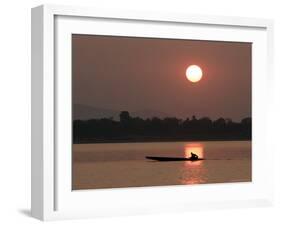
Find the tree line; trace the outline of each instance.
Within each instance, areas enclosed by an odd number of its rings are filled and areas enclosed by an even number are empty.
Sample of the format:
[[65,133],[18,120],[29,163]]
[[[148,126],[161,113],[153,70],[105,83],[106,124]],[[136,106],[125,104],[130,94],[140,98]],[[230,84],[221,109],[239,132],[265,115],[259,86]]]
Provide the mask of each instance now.
[[187,118],[184,120],[173,117],[160,118],[156,117],[145,119],[138,117],[132,117],[128,111],[122,111],[119,116],[120,120],[118,121],[111,118],[107,118],[84,120],[73,120],[73,143],[90,143],[113,142],[134,142],[157,141],[172,141],[195,140],[251,140],[251,133],[252,121],[250,117],[244,118],[239,122],[235,122],[230,119],[220,118],[213,120],[207,117],[203,117],[198,119],[194,116],[191,118]]

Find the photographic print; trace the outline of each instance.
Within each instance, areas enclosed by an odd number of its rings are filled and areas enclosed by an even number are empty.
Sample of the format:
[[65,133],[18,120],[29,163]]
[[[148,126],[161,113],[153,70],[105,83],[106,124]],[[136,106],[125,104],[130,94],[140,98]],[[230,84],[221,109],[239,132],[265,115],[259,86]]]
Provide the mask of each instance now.
[[247,42],[234,42],[178,39],[133,37],[72,34],[72,186],[72,190],[85,189],[118,188],[152,186],[183,185],[238,182],[250,182],[252,173],[252,155],[251,138],[252,134],[251,103],[252,44]]

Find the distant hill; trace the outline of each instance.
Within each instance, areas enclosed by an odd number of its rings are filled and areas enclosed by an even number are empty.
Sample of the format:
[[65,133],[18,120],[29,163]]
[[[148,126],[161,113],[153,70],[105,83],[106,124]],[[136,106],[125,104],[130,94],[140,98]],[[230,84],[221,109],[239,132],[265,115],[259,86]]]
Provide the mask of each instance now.
[[[73,109],[73,119],[76,120],[78,119],[83,120],[91,119],[95,118],[97,119],[104,118],[108,118],[112,117],[115,120],[119,120],[119,115],[121,110],[119,111],[108,109],[96,108],[91,106],[78,104],[74,104]],[[140,111],[130,112],[131,116],[134,117],[139,117],[144,119],[156,117],[160,118],[171,117],[171,116],[163,112],[158,111],[154,110],[144,110]]]
[[73,109],[73,119],[75,120],[79,119],[81,120],[85,120],[95,118],[99,119],[102,118],[108,118],[112,117],[116,120],[119,120],[119,115],[120,113],[121,112],[108,109],[106,109],[96,108],[91,106],[78,104],[74,104]]
[[144,111],[140,111],[132,112],[131,115],[133,117],[139,117],[144,119],[156,117],[161,118],[171,117],[171,116],[163,112],[152,110],[142,110]]

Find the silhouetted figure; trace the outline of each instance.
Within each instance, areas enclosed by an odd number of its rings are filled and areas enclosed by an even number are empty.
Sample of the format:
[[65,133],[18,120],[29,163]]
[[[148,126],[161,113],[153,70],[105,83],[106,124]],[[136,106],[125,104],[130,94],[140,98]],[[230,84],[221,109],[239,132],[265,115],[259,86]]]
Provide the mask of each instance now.
[[191,156],[190,159],[195,160],[199,159],[198,158],[198,155],[195,154],[191,152]]

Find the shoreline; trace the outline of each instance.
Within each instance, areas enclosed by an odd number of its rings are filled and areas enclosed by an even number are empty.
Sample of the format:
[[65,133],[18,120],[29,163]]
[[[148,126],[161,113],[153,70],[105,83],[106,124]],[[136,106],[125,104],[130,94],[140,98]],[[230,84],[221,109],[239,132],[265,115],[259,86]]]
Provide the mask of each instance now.
[[209,141],[207,142],[216,141],[252,141],[252,139],[244,138],[232,138],[226,139],[212,138],[214,139],[208,138],[210,139],[164,139],[149,139],[131,140],[103,140],[91,141],[75,142],[71,143],[74,145],[79,144],[98,144],[119,143],[157,143],[162,142],[160,143],[179,142],[200,142]]

